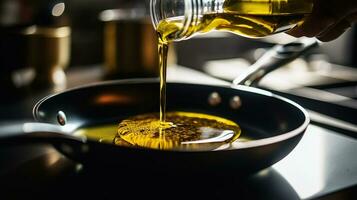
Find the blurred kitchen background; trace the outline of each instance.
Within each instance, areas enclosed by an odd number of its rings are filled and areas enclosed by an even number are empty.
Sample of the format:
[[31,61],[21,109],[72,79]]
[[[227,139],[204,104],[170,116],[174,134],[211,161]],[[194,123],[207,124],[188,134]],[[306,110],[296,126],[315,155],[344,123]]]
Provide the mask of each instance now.
[[[1,88],[6,97],[2,95],[2,101],[13,103],[14,99],[19,100],[30,94],[45,90],[49,93],[56,92],[79,85],[99,81],[126,78],[149,77],[158,77],[155,33],[151,25],[147,0],[0,0],[0,64]],[[312,109],[316,107],[320,110],[324,110],[326,114],[340,112],[346,112],[350,109],[357,109],[357,29],[353,27],[337,40],[324,44],[287,66],[268,75],[259,86],[268,89],[299,99],[307,100],[306,106]],[[231,81],[245,70],[269,48],[278,43],[285,43],[296,39],[285,34],[281,34],[261,39],[249,39],[223,32],[214,32],[172,45],[169,63],[169,76],[175,78],[180,76],[182,71],[193,70],[227,81]],[[330,103],[346,109],[341,111],[331,110],[330,104],[323,103]],[[344,120],[357,123],[351,116],[347,115]],[[317,107],[315,102],[322,102]]]

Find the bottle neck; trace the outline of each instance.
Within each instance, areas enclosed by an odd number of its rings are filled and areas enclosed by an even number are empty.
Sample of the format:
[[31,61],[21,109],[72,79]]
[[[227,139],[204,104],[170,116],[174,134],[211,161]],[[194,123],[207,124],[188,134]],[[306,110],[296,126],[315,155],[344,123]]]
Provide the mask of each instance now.
[[184,0],[185,2],[185,15],[183,19],[183,27],[179,37],[181,39],[186,39],[191,36],[200,31],[200,27],[199,25],[201,22],[203,15],[207,14],[218,13],[222,13],[223,11],[223,5],[225,0]]
[[161,36],[162,40],[167,42],[170,41],[177,41],[189,38],[196,33],[201,31],[203,18],[206,14],[210,14],[214,13],[223,12],[223,5],[226,0],[151,0],[150,7],[151,17],[155,28]]
[[218,13],[223,12],[223,5],[225,0],[201,0],[202,2],[201,8],[202,10],[202,14]]

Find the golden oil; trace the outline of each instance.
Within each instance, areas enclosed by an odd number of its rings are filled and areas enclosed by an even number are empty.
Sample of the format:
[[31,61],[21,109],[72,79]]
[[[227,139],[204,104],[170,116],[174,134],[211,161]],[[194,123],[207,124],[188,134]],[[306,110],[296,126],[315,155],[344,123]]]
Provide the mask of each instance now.
[[160,37],[158,40],[158,53],[159,57],[160,77],[160,117],[159,119],[161,124],[164,126],[166,122],[166,115],[165,117],[166,111],[166,92],[167,66],[168,52],[169,48],[168,44],[162,41]]
[[80,136],[84,136],[91,140],[97,141],[102,143],[106,143],[135,148],[148,148],[169,150],[190,151],[204,151],[215,150],[225,145],[235,141],[240,142],[246,142],[255,139],[244,136],[240,136],[241,130],[239,126],[234,122],[220,117],[204,114],[184,112],[167,112],[167,120],[173,123],[163,128],[159,121],[159,113],[153,113],[134,116],[120,122],[119,127],[117,123],[100,125],[89,127],[84,127],[76,131],[73,135]]

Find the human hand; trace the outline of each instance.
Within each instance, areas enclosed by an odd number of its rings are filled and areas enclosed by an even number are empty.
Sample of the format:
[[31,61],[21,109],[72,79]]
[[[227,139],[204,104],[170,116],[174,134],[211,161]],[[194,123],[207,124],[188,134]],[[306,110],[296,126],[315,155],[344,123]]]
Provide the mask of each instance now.
[[314,7],[312,12],[301,25],[298,26],[287,32],[290,36],[291,35],[295,37],[300,37],[304,36],[309,37],[315,37],[321,41],[326,42],[331,41],[337,38],[345,32],[355,22],[357,22],[357,0],[314,0]]

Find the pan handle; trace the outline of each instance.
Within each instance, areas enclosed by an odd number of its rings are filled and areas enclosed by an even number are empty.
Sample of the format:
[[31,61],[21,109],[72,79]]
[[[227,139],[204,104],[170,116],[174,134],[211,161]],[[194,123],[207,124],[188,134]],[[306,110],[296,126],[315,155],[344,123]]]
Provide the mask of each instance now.
[[57,125],[50,124],[44,123],[28,123],[16,122],[12,122],[5,125],[0,125],[0,145],[11,145],[40,143],[49,144],[56,144],[72,142],[80,142],[82,143],[86,141],[82,138],[74,136],[64,131],[64,128]]
[[318,41],[313,38],[302,38],[287,44],[274,46],[271,50],[269,50],[259,59],[251,66],[249,67],[248,71],[244,73],[237,78],[233,81],[233,85],[240,85],[253,86],[257,84],[264,76],[272,71],[281,67],[285,65],[294,60],[308,51],[314,47],[318,46]]

